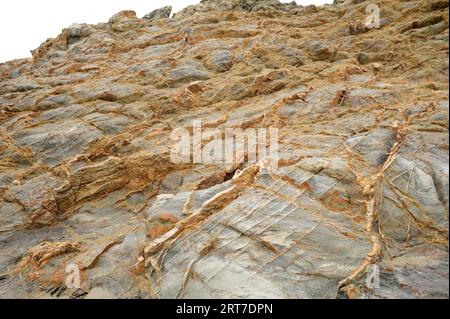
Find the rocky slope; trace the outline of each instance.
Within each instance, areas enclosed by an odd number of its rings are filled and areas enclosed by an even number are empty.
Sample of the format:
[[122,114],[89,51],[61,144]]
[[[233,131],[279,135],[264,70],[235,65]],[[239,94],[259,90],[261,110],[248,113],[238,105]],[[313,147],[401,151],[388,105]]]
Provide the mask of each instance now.
[[[322,7],[281,4],[274,0],[204,0],[200,5],[188,7],[169,19],[170,7],[138,19],[133,11],[119,12],[106,23],[72,25],[33,51],[33,59],[16,60],[0,65],[0,297],[27,298],[376,298],[448,298],[448,186],[449,143],[448,136],[448,1],[370,1],[380,8],[380,28],[365,28],[367,1],[341,1]],[[201,119],[205,129],[278,127],[280,155],[277,168],[268,166],[266,162],[235,164],[177,164],[170,160],[172,130],[182,127],[191,129],[195,119]],[[66,287],[67,265],[79,266],[81,287]],[[379,286],[366,285],[372,270],[379,269]]]

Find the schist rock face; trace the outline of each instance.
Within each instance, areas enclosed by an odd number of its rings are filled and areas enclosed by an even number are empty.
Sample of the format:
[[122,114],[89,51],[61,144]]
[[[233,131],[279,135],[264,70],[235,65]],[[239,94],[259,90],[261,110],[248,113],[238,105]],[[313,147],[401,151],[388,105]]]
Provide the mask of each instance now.
[[[170,16],[171,7],[161,8],[141,19],[132,11],[124,11],[97,25],[73,24],[55,38],[43,42],[30,59],[15,60],[0,65],[0,298],[449,298],[448,269],[449,156],[448,1],[339,1],[323,6],[303,6],[275,1],[205,0]],[[211,154],[228,156],[226,145],[230,141],[236,156],[228,160],[207,161]],[[177,162],[173,157],[174,149],[188,150]],[[251,136],[258,136],[259,147],[247,147]],[[261,156],[265,148],[276,148],[276,156]],[[247,134],[247,143],[237,143],[238,132]]]

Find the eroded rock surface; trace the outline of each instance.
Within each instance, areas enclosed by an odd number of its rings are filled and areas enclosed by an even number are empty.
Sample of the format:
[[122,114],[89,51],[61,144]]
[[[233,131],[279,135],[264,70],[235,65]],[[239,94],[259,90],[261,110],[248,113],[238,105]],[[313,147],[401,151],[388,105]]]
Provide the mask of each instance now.
[[[170,17],[168,7],[140,20],[132,10],[118,13],[107,22],[94,25],[74,24],[33,51],[33,59],[16,60],[0,65],[0,297],[49,298],[448,298],[448,220],[449,202],[448,1],[370,1],[380,7],[380,29],[365,28],[366,1],[335,1],[335,5],[305,7],[273,1],[239,0],[231,1],[205,0]],[[280,155],[277,168],[264,162],[236,164],[177,164],[170,159],[172,130],[180,128],[192,129],[193,120],[201,120],[206,129],[278,127]],[[67,287],[67,270],[74,266],[79,268],[81,287]],[[367,285],[367,279],[376,268],[380,286]]]

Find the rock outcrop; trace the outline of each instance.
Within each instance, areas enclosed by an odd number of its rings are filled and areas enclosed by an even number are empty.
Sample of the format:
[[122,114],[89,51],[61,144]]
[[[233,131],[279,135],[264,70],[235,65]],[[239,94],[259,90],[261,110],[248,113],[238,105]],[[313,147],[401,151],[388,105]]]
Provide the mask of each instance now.
[[143,17],[143,19],[153,20],[158,19],[165,18],[169,18],[172,11],[172,7],[170,6],[166,6],[155,10],[148,14]]
[[[0,298],[372,298],[448,298],[449,135],[448,1],[370,1],[380,9],[380,27],[367,27],[368,1],[337,1],[332,5],[303,7],[271,0],[204,0],[169,17],[167,7],[140,20],[133,11],[121,11],[104,24],[74,24],[33,51],[33,58],[0,63],[0,284]],[[251,162],[244,145],[237,146],[244,161],[215,163],[197,161],[175,162],[171,156],[175,143],[171,135],[177,129],[194,132],[194,120],[201,120],[204,131],[216,129],[221,137],[226,128],[254,129],[278,128],[278,165],[266,160]],[[212,136],[207,136],[192,148],[209,149]],[[66,284],[68,276],[79,275],[79,286]]]

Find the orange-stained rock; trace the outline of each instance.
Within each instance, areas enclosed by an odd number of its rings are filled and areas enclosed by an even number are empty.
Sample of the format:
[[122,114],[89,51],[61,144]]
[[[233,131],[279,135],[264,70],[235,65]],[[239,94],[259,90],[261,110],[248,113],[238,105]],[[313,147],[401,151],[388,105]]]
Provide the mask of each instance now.
[[[305,6],[271,0],[206,0],[177,12],[172,18],[167,7],[139,19],[134,11],[121,11],[102,24],[73,24],[32,52],[33,58],[10,61],[0,65],[0,298],[256,298],[449,298],[448,273],[449,150],[448,123],[448,1],[335,1],[333,5]],[[236,142],[238,162],[205,162],[242,132],[278,128],[278,162],[263,157],[252,163],[252,152]],[[191,139],[196,131],[196,121],[202,121],[202,138],[195,144],[190,139],[190,151],[196,147],[204,161],[188,154],[186,163],[174,161],[172,152],[177,145],[174,132],[185,132]],[[367,4],[380,7],[380,29],[366,26]],[[66,287],[67,270],[80,270],[80,287]],[[258,155],[275,141],[268,140],[256,148]],[[380,280],[367,284],[374,273]],[[239,129],[229,136],[225,129]]]

